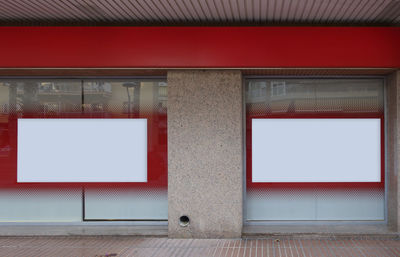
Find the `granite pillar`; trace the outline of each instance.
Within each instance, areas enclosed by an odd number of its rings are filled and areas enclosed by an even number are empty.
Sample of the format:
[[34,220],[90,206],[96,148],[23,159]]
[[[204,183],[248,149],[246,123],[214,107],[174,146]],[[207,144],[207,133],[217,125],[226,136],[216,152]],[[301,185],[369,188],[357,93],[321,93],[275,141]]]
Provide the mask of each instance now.
[[[168,172],[169,236],[173,238],[237,238],[241,236],[243,216],[243,113],[242,77],[240,71],[214,70],[173,70],[168,72]],[[185,226],[180,226],[180,218],[184,214],[189,218],[189,224]]]

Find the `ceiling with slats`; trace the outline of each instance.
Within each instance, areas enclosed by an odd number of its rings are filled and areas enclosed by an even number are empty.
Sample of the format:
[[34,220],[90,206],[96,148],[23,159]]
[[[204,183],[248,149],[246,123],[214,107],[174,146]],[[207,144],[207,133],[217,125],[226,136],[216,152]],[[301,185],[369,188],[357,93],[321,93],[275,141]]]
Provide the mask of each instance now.
[[400,26],[400,0],[0,0],[0,25],[109,25],[217,25],[221,26],[228,25],[358,25],[374,26],[379,25]]

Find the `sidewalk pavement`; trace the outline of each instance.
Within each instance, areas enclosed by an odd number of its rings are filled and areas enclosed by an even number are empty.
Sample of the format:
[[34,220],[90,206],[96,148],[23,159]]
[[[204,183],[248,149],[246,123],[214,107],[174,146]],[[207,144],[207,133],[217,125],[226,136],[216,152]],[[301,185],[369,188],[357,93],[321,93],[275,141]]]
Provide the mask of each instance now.
[[183,239],[149,238],[113,236],[95,237],[73,236],[69,237],[0,237],[0,257],[19,256],[28,257],[32,256],[39,257],[51,256],[60,257],[68,256],[79,257],[83,256],[98,257],[119,257],[126,256],[145,257],[194,256],[205,257],[209,256],[222,257],[267,256],[284,257],[311,256],[315,257],[324,256],[374,256],[383,257],[387,256],[400,257],[400,240],[396,238],[367,238],[357,238],[293,239],[285,238],[247,239]]

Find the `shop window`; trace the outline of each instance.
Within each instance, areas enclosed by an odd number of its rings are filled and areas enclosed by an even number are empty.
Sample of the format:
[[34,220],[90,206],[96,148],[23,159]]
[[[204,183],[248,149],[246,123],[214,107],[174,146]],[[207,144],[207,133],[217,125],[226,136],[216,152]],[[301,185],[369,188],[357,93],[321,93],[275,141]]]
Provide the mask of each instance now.
[[271,97],[247,98],[246,107],[246,221],[250,222],[254,221],[321,220],[341,220],[384,221],[385,208],[384,123],[383,79],[375,78],[301,79],[289,78],[285,79],[247,79],[246,84],[246,94],[251,96],[252,84],[264,82],[267,86],[267,92],[271,92]]
[[[3,207],[0,213],[0,221],[48,221],[123,220],[167,220],[167,124],[166,113],[167,88],[165,79],[133,79],[102,79],[98,80],[66,79],[0,79],[0,203]],[[129,102],[131,107],[127,108]]]

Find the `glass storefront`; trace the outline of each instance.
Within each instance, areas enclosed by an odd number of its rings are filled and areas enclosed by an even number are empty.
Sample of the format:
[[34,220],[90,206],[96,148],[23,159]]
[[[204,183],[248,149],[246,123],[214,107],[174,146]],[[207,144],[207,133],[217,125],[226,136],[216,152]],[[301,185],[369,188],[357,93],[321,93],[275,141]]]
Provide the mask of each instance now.
[[[168,217],[167,186],[167,84],[165,79],[4,79],[0,80],[0,200],[0,222],[71,222],[112,220],[121,221],[166,221]],[[246,107],[246,221],[261,221],[320,220],[385,221],[385,208],[384,103],[383,78],[294,79],[258,79],[246,79],[245,87]],[[82,119],[90,121],[100,120],[111,121],[121,119],[146,120],[146,168],[145,181],[131,182],[101,180],[100,176],[80,181],[24,181],[19,174],[19,135],[23,130],[18,130],[19,121],[28,119],[73,121]],[[110,148],[108,142],[126,137],[127,142],[133,142],[131,149],[134,154],[136,145],[132,135],[124,131],[99,127],[96,132],[96,149],[85,141],[76,143],[67,130],[52,131],[47,134],[71,140],[88,168],[92,162],[105,161],[121,149]],[[62,165],[78,163],[68,151],[60,151],[60,145],[54,144],[54,149],[45,148],[38,143],[35,158],[36,174],[42,172],[41,167],[52,159],[62,160],[48,168],[48,172],[60,172]],[[138,162],[134,155],[123,157],[128,171],[136,172]],[[119,172],[113,165],[108,168],[111,177]],[[254,142],[261,139],[268,140],[257,148]],[[263,125],[254,125],[254,121],[269,121]],[[263,154],[259,159],[253,157],[257,150]],[[46,133],[41,132],[36,134],[46,138]],[[369,165],[360,166],[361,160]],[[304,134],[299,130],[304,125]]]
[[[2,207],[0,211],[0,222],[71,222],[77,222],[89,220],[148,220],[152,221],[167,220],[167,114],[166,110],[167,94],[167,84],[165,79],[133,79],[0,79],[0,203]],[[82,133],[96,134],[96,138],[91,138],[93,144],[88,144],[86,140],[74,140],[72,130],[62,129],[58,131],[42,131],[52,127],[38,127],[38,133],[29,136],[37,143],[30,155],[36,157],[33,161],[36,171],[19,162],[27,159],[19,148],[27,134],[22,128],[18,131],[21,121],[27,119],[62,121],[73,129],[74,121],[84,120],[92,125],[93,133],[82,131]],[[126,140],[126,148],[123,155],[126,173],[137,172],[138,165],[135,153],[138,141],[143,135],[147,135],[146,139],[147,145],[142,147],[145,152],[145,180],[137,182],[126,182],[113,180],[121,167],[109,161],[113,155],[118,157],[118,148],[107,146],[115,139]],[[143,120],[145,124],[145,131],[137,137],[126,130],[118,130],[108,125],[113,121],[126,119]],[[36,181],[26,181],[22,175],[22,166],[25,174],[43,173],[43,169],[56,178],[63,176],[69,179],[47,182],[41,178]],[[76,181],[72,179],[76,170],[68,172],[61,168],[70,165],[78,167],[78,171],[83,173],[89,170],[93,176]],[[54,150],[44,147],[52,137],[54,142],[61,138],[66,142],[71,141],[72,151],[67,150],[61,145],[53,142]],[[106,163],[110,166],[101,168],[101,173],[108,173],[109,181],[100,179],[102,174],[96,174],[96,168],[90,171],[90,167],[95,163]],[[97,120],[103,121],[97,129],[92,123]]]
[[385,221],[384,98],[383,79],[359,78],[317,79],[274,78],[260,79],[246,79],[245,89],[246,99],[246,221],[336,221]]

